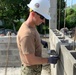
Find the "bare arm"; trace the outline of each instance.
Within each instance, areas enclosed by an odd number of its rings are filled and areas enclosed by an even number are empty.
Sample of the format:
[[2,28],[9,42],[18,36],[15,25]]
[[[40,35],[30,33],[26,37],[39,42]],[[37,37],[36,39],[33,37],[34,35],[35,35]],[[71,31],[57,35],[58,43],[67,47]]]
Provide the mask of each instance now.
[[[48,62],[48,59],[46,58],[37,57],[34,54],[24,54],[24,58],[23,60],[25,65],[26,64],[27,65],[26,63],[28,63],[28,65],[37,65],[37,64],[43,64]],[[25,59],[27,59],[25,60]],[[26,61],[26,60],[28,60]]]

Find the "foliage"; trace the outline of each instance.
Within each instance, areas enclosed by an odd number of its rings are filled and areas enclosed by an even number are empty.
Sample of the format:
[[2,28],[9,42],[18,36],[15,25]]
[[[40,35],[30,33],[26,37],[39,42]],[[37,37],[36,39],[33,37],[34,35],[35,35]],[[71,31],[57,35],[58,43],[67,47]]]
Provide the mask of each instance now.
[[67,15],[71,15],[75,12],[74,9],[71,8],[67,10],[66,8],[67,14]]
[[[4,27],[7,28],[11,28],[12,30],[13,27],[13,23],[16,27],[17,28],[19,28],[21,23],[20,20],[21,18],[26,19],[28,15],[28,10],[27,5],[29,1],[30,0],[1,0],[0,3],[1,1],[0,9],[1,7],[0,12],[0,19],[3,20],[4,24]],[[16,20],[18,21],[13,21]],[[17,30],[18,30],[19,29],[17,29]]]
[[[71,8],[69,7],[66,8],[66,2],[65,4],[64,0],[59,0],[58,1],[57,7],[58,5],[57,9],[58,7],[57,12],[57,26],[59,26],[59,21],[60,23],[60,29],[64,27],[64,19],[65,21],[65,26],[69,28],[69,29],[75,27],[76,25],[76,5],[73,5]],[[59,15],[60,17],[60,22],[59,19]],[[62,8],[59,7],[60,5],[61,7]],[[60,15],[59,13],[60,10]],[[61,3],[59,2],[61,1]],[[59,30],[59,27],[58,28]]]
[[[74,9],[70,9],[69,11],[68,9],[66,20],[66,25],[68,28],[72,28],[76,26],[76,11]],[[70,10],[71,10],[71,11],[70,12]],[[69,13],[68,14],[68,12],[69,12]]]
[[63,27],[64,23],[64,13],[65,9],[63,8],[65,8],[65,4],[64,0],[57,0],[57,28],[60,29]]
[[72,5],[71,7],[69,6],[68,5],[67,10],[71,9],[71,8],[76,11],[76,4]]

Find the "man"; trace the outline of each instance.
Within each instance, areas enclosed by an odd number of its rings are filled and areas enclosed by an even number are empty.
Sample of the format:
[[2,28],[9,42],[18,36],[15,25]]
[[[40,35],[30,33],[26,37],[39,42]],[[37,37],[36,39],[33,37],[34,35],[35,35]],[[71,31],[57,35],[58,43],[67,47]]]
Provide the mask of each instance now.
[[21,60],[22,67],[21,68],[21,75],[41,75],[42,66],[41,64],[47,63],[51,63],[56,64],[58,59],[58,57],[52,57],[46,58],[42,58],[41,55],[42,48],[40,36],[36,28],[37,25],[38,27],[41,23],[45,23],[45,18],[48,19],[50,19],[50,17],[48,13],[49,13],[50,4],[49,0],[31,0],[31,1],[28,5],[28,6],[30,9],[30,13],[28,18],[21,26],[18,32],[17,37],[17,43],[19,50],[19,52]]

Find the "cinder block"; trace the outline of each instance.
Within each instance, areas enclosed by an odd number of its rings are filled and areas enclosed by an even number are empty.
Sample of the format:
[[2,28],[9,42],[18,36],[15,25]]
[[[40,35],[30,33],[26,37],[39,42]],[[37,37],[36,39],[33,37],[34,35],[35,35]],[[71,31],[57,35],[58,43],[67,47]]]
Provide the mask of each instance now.
[[[56,51],[59,55],[60,59],[55,67],[54,68],[52,64],[51,67],[51,75],[76,75],[76,51],[72,49],[71,50],[67,50],[69,49],[69,47],[67,48],[68,45],[73,45],[74,44],[73,40],[69,38],[66,36],[65,37],[64,41],[65,40],[66,43],[65,43],[61,41],[63,38],[60,38],[60,36],[58,37],[50,28],[50,42],[51,46],[50,44],[50,49],[55,49]],[[59,33],[63,35],[61,32]]]
[[73,71],[74,75],[76,75],[76,62],[73,66]]
[[[12,37],[6,36],[2,37],[0,37],[0,66],[6,66],[7,62],[8,59],[8,66],[13,66],[11,67],[15,66],[18,67],[16,66],[20,66],[21,62],[20,60],[19,53],[17,46],[16,40],[16,36],[10,36]],[[8,57],[7,55],[8,53]]]

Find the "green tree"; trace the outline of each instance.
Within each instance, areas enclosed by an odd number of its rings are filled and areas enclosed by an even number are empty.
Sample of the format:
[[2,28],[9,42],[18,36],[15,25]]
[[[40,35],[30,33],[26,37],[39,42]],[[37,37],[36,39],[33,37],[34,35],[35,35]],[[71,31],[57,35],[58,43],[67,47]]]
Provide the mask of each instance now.
[[[66,21],[66,25],[69,29],[75,27],[76,25],[76,11],[72,9],[68,10],[69,12],[70,13],[67,13]],[[71,10],[72,11],[70,11],[70,10]]]
[[64,18],[65,11],[64,7],[65,9],[65,4],[64,0],[57,0],[57,29],[61,30],[60,29],[64,26]]
[[17,30],[19,29],[17,28],[19,28],[21,24],[20,19],[23,19],[21,18],[26,19],[27,19],[28,14],[28,10],[27,5],[29,1],[30,0],[0,0],[1,4],[0,7],[3,9],[0,9],[0,11],[3,11],[1,12],[0,13],[1,14],[0,17],[2,17],[4,21],[4,27],[9,28],[13,29],[11,28],[13,28],[12,25],[14,24],[15,25]]
[[66,9],[67,13],[67,15],[71,15],[76,11],[74,9],[70,8],[71,9]]

